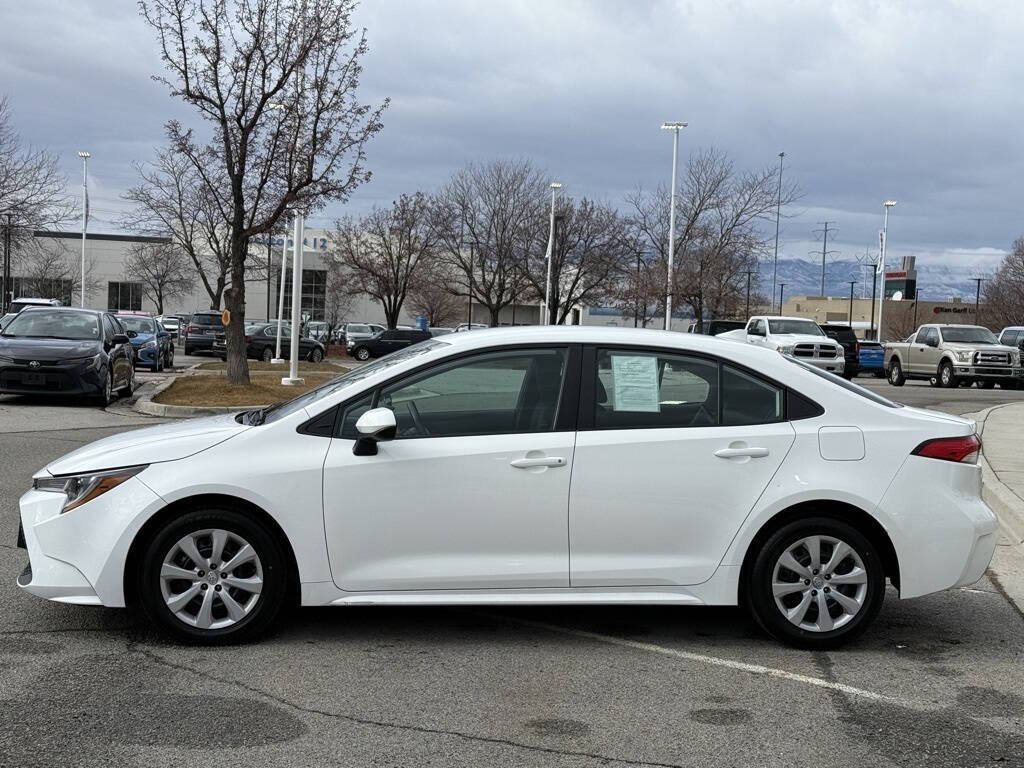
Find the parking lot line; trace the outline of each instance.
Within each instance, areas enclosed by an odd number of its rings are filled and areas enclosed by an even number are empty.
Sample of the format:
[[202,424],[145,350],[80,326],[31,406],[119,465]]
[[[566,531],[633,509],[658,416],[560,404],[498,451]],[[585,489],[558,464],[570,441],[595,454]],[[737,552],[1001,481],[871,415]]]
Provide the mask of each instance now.
[[685,651],[639,641],[510,616],[474,611],[478,615],[558,633],[590,639],[598,642],[671,657],[688,661],[716,666],[768,677],[777,678],[838,692],[868,700],[879,701],[902,706],[914,706],[906,701],[884,694],[812,676],[791,672],[786,670]]

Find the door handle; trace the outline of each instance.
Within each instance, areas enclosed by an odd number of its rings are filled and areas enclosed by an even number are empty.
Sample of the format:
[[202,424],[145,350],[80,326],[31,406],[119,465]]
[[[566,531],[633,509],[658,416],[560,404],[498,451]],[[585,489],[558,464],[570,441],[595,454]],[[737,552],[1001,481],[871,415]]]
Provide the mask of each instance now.
[[517,468],[548,467],[558,467],[566,465],[566,460],[561,457],[539,457],[535,458],[522,458],[511,461],[510,466]]
[[727,459],[741,457],[758,458],[767,457],[769,454],[769,449],[762,447],[749,447],[745,448],[725,448],[714,451],[714,456]]

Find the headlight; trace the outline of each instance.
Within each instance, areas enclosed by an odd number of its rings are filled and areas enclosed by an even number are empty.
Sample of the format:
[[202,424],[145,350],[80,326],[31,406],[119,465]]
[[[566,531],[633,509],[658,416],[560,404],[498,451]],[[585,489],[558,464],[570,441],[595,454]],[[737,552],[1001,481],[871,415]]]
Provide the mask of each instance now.
[[972,352],[968,350],[969,351],[956,351],[956,357],[959,362],[970,362],[972,354]]
[[61,363],[70,364],[81,364],[86,363],[98,369],[102,366],[102,354],[97,354],[92,356],[76,358],[70,358],[63,361]]
[[148,465],[92,473],[33,479],[33,489],[64,494],[66,499],[61,511],[63,513],[82,505],[114,488],[145,469]]
[[153,348],[157,347],[157,342],[154,340],[150,340],[145,342],[140,346],[143,348]]
[[791,355],[794,350],[794,345],[784,345],[777,348],[778,353],[784,355]]

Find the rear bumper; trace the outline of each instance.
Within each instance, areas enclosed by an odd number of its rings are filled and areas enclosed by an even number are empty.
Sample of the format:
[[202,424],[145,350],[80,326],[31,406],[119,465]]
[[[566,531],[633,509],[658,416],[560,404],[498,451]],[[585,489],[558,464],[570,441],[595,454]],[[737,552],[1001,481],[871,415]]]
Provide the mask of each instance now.
[[184,339],[184,344],[193,349],[198,350],[209,350],[212,348],[214,339],[211,337],[196,335],[190,335]]
[[981,466],[911,456],[903,464],[879,505],[879,517],[885,520],[899,560],[901,597],[909,598],[975,582],[982,577],[992,557],[998,536],[996,515],[981,498]]

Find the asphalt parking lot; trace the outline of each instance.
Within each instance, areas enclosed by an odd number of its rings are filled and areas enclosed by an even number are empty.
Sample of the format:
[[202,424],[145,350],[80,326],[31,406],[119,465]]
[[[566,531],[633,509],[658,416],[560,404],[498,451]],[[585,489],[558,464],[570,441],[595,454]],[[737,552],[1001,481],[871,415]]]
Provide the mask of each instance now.
[[[128,612],[53,604],[24,594],[14,585],[26,556],[14,546],[17,500],[38,468],[81,444],[152,421],[119,404],[110,408],[0,397],[0,617],[0,765],[177,765],[616,766],[754,765],[759,766],[943,766],[1024,765],[1024,619],[990,581],[902,603],[891,589],[877,622],[860,641],[838,652],[810,653],[782,647],[753,628],[739,610],[661,607],[472,609],[349,608],[299,610],[259,645],[213,649],[171,646]],[[1021,398],[1024,392],[973,389],[941,390],[914,381],[897,390],[881,380],[859,379],[860,384],[907,404],[965,414]]]

